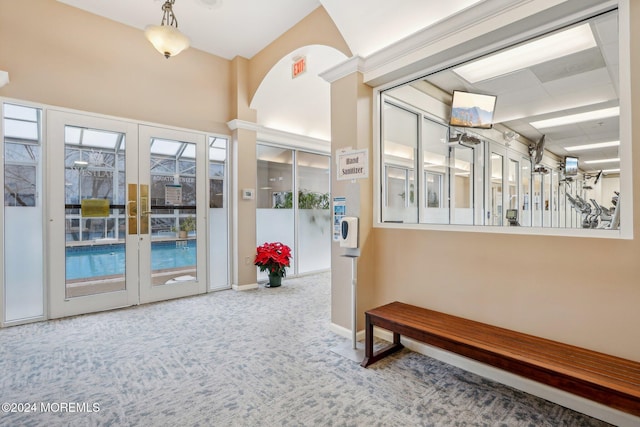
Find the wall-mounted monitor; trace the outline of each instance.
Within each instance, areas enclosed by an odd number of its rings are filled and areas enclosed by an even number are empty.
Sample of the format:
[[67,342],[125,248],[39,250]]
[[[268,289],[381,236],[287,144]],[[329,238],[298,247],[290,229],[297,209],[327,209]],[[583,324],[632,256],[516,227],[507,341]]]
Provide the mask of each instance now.
[[488,129],[492,127],[495,107],[497,97],[493,95],[478,94],[474,93],[459,91],[454,91],[451,110],[450,125],[458,127],[467,127]]
[[574,176],[578,174],[578,157],[566,156],[564,160],[564,172],[565,176]]

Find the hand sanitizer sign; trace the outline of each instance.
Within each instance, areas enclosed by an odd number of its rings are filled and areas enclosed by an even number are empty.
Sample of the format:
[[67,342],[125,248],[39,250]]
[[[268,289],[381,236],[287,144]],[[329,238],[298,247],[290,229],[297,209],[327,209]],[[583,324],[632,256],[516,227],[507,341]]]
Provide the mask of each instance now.
[[368,149],[362,149],[358,150],[349,150],[339,151],[336,153],[337,163],[337,180],[353,180],[357,179],[368,178],[369,163],[368,162]]

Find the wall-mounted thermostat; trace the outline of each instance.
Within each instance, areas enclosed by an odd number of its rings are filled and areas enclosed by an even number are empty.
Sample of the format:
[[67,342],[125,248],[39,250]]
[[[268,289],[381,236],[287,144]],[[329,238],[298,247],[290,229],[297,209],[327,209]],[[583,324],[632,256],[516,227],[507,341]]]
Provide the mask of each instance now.
[[255,190],[253,189],[242,189],[242,199],[247,200],[253,200],[254,198],[254,194]]

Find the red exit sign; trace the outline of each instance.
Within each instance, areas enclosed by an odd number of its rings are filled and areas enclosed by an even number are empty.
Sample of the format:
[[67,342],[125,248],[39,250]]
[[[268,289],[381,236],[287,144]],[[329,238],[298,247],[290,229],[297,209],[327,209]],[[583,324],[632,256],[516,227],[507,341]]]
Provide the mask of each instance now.
[[295,60],[292,66],[292,78],[294,78],[298,76],[306,71],[306,57],[302,57],[300,58]]

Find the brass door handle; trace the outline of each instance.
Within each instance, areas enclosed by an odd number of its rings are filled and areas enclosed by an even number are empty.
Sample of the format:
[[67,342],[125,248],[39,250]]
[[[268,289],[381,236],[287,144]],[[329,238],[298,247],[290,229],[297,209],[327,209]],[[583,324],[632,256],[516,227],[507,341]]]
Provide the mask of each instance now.
[[134,199],[133,201],[129,201],[126,203],[127,209],[127,214],[128,218],[136,218],[137,212],[137,203]]

